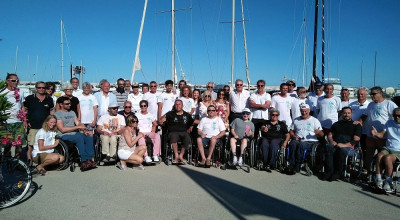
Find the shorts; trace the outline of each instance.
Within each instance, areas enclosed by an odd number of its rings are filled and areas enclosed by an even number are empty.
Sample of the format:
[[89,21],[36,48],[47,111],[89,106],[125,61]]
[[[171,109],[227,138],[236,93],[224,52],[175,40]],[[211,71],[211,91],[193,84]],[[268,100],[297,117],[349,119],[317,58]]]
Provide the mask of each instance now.
[[[209,144],[211,140],[211,138],[201,138],[202,140],[203,147],[209,147]],[[221,144],[221,140],[218,138],[216,142],[216,145]]]
[[383,147],[381,151],[379,152],[382,153],[385,155],[389,154],[393,154],[397,159],[397,161],[400,161],[400,151],[396,151],[390,150],[386,147]]
[[48,153],[41,153],[37,154],[37,156],[33,158],[33,162],[37,164],[41,164],[45,159],[47,157]]
[[188,147],[191,143],[191,138],[189,134],[189,133],[185,132],[171,132],[168,134],[169,142],[171,143],[175,143],[182,142],[183,147],[186,149],[188,148]]
[[125,160],[129,159],[129,157],[135,152],[130,150],[126,150],[120,149],[122,150],[118,150],[118,158],[121,160]]
[[27,136],[28,144],[28,145],[33,146],[35,141],[35,137],[37,133],[40,129],[29,129],[28,138]]

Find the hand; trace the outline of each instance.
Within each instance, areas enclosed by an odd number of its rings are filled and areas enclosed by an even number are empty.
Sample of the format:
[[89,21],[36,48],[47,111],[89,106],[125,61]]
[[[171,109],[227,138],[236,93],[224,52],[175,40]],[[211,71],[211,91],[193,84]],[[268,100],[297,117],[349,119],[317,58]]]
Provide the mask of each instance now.
[[205,138],[206,136],[207,135],[203,133],[201,136],[201,138]]
[[373,125],[372,127],[371,134],[374,136],[376,136],[378,132],[377,131],[375,127]]
[[238,135],[234,135],[234,138],[237,139],[240,137]]
[[53,144],[54,147],[58,146],[59,142],[59,139],[56,139],[54,145]]
[[268,126],[264,126],[263,132],[266,132],[264,133],[268,132]]
[[81,123],[82,124],[80,124],[77,126],[79,130],[80,129],[84,130],[86,127],[85,125]]
[[287,148],[287,142],[283,142],[282,146],[283,148]]
[[318,128],[313,132],[316,134],[320,132],[321,131],[320,128]]
[[95,127],[96,125],[96,120],[95,120],[91,123],[91,127]]
[[144,137],[143,133],[139,132],[137,136],[139,138],[140,138]]
[[354,121],[353,123],[354,125],[358,125],[358,124],[362,125],[363,124],[359,121]]

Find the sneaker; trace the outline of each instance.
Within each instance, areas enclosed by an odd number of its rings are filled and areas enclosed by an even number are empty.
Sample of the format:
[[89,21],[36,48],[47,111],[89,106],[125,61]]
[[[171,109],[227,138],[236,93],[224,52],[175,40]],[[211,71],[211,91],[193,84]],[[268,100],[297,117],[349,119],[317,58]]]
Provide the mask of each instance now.
[[243,164],[243,158],[241,157],[239,157],[238,163],[238,167],[239,165],[241,167]]
[[299,173],[300,173],[300,164],[296,164],[294,168],[294,172]]
[[122,165],[120,162],[119,163],[118,161],[116,166],[121,170],[127,170],[127,167]]
[[108,154],[103,160],[103,162],[109,162],[110,160],[110,156]]
[[158,156],[154,155],[156,156],[153,156],[153,161],[155,162],[159,162],[159,160]]
[[375,181],[376,187],[380,189],[382,189],[383,181],[381,178],[376,178]]
[[140,170],[142,171],[145,170],[145,167],[141,164],[137,166],[133,166],[133,169]]
[[147,155],[144,159],[146,163],[151,163],[152,161],[150,157],[148,156]]
[[393,185],[391,182],[385,181],[383,188],[383,191],[384,189],[386,193],[390,193],[394,192]]
[[115,162],[115,158],[114,157],[110,157],[109,160],[109,162]]
[[270,168],[270,166],[266,166],[265,168],[266,172],[271,173],[272,172]]
[[236,165],[235,166],[238,164],[238,160],[236,156],[234,156],[233,159],[232,165]]

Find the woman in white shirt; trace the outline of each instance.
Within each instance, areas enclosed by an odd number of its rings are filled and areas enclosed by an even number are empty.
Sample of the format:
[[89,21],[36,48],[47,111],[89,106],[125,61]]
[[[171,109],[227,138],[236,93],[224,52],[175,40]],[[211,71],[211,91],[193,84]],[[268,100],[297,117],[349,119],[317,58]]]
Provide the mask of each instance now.
[[44,167],[53,164],[61,164],[64,160],[64,156],[54,152],[54,148],[59,144],[59,140],[55,139],[57,129],[56,124],[57,120],[54,115],[49,115],[45,120],[41,129],[37,133],[35,137],[35,141],[33,147],[32,155],[33,161],[37,164],[39,164],[36,169],[40,175],[44,175],[48,174]]

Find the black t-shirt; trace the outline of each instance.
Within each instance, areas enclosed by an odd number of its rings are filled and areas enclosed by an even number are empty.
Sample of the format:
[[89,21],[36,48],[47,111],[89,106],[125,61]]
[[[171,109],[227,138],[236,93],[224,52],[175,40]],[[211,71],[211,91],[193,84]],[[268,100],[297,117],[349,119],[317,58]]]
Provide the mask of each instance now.
[[338,143],[344,143],[352,142],[352,144],[352,145],[356,144],[351,141],[353,141],[353,136],[356,136],[361,137],[362,131],[361,125],[358,124],[356,125],[353,124],[353,120],[348,121],[342,120],[340,120],[332,125],[331,130],[333,136],[333,140]]
[[279,138],[285,138],[285,134],[289,133],[286,125],[284,122],[280,121],[274,125],[275,124],[272,124],[270,120],[267,120],[266,122],[261,125],[269,127],[268,128],[268,132],[265,133],[264,131],[261,132],[262,136],[268,139]]
[[124,110],[122,110],[117,113],[123,116],[124,116],[125,120],[126,126],[128,126],[127,120],[128,116],[132,115],[135,116],[135,113],[131,112],[128,112],[130,113],[126,116],[125,117]]
[[24,102],[24,106],[27,110],[28,111],[27,116],[28,121],[30,124],[32,129],[38,129],[42,128],[42,125],[45,119],[50,113],[51,109],[55,108],[54,107],[53,99],[50,97],[46,95],[43,101],[40,101],[36,96],[36,94],[33,94],[26,97]]
[[184,111],[182,115],[175,114],[177,113],[175,111],[171,111],[166,114],[166,124],[169,132],[181,132],[186,131],[193,125],[193,121],[192,117],[189,113],[185,112]]
[[[77,97],[73,96],[72,96],[71,100],[70,98],[71,104],[70,110],[75,112],[75,113],[78,118],[79,113],[78,115],[78,111],[77,107],[79,103],[79,99]],[[57,99],[57,104],[61,103],[60,99],[61,97]]]

